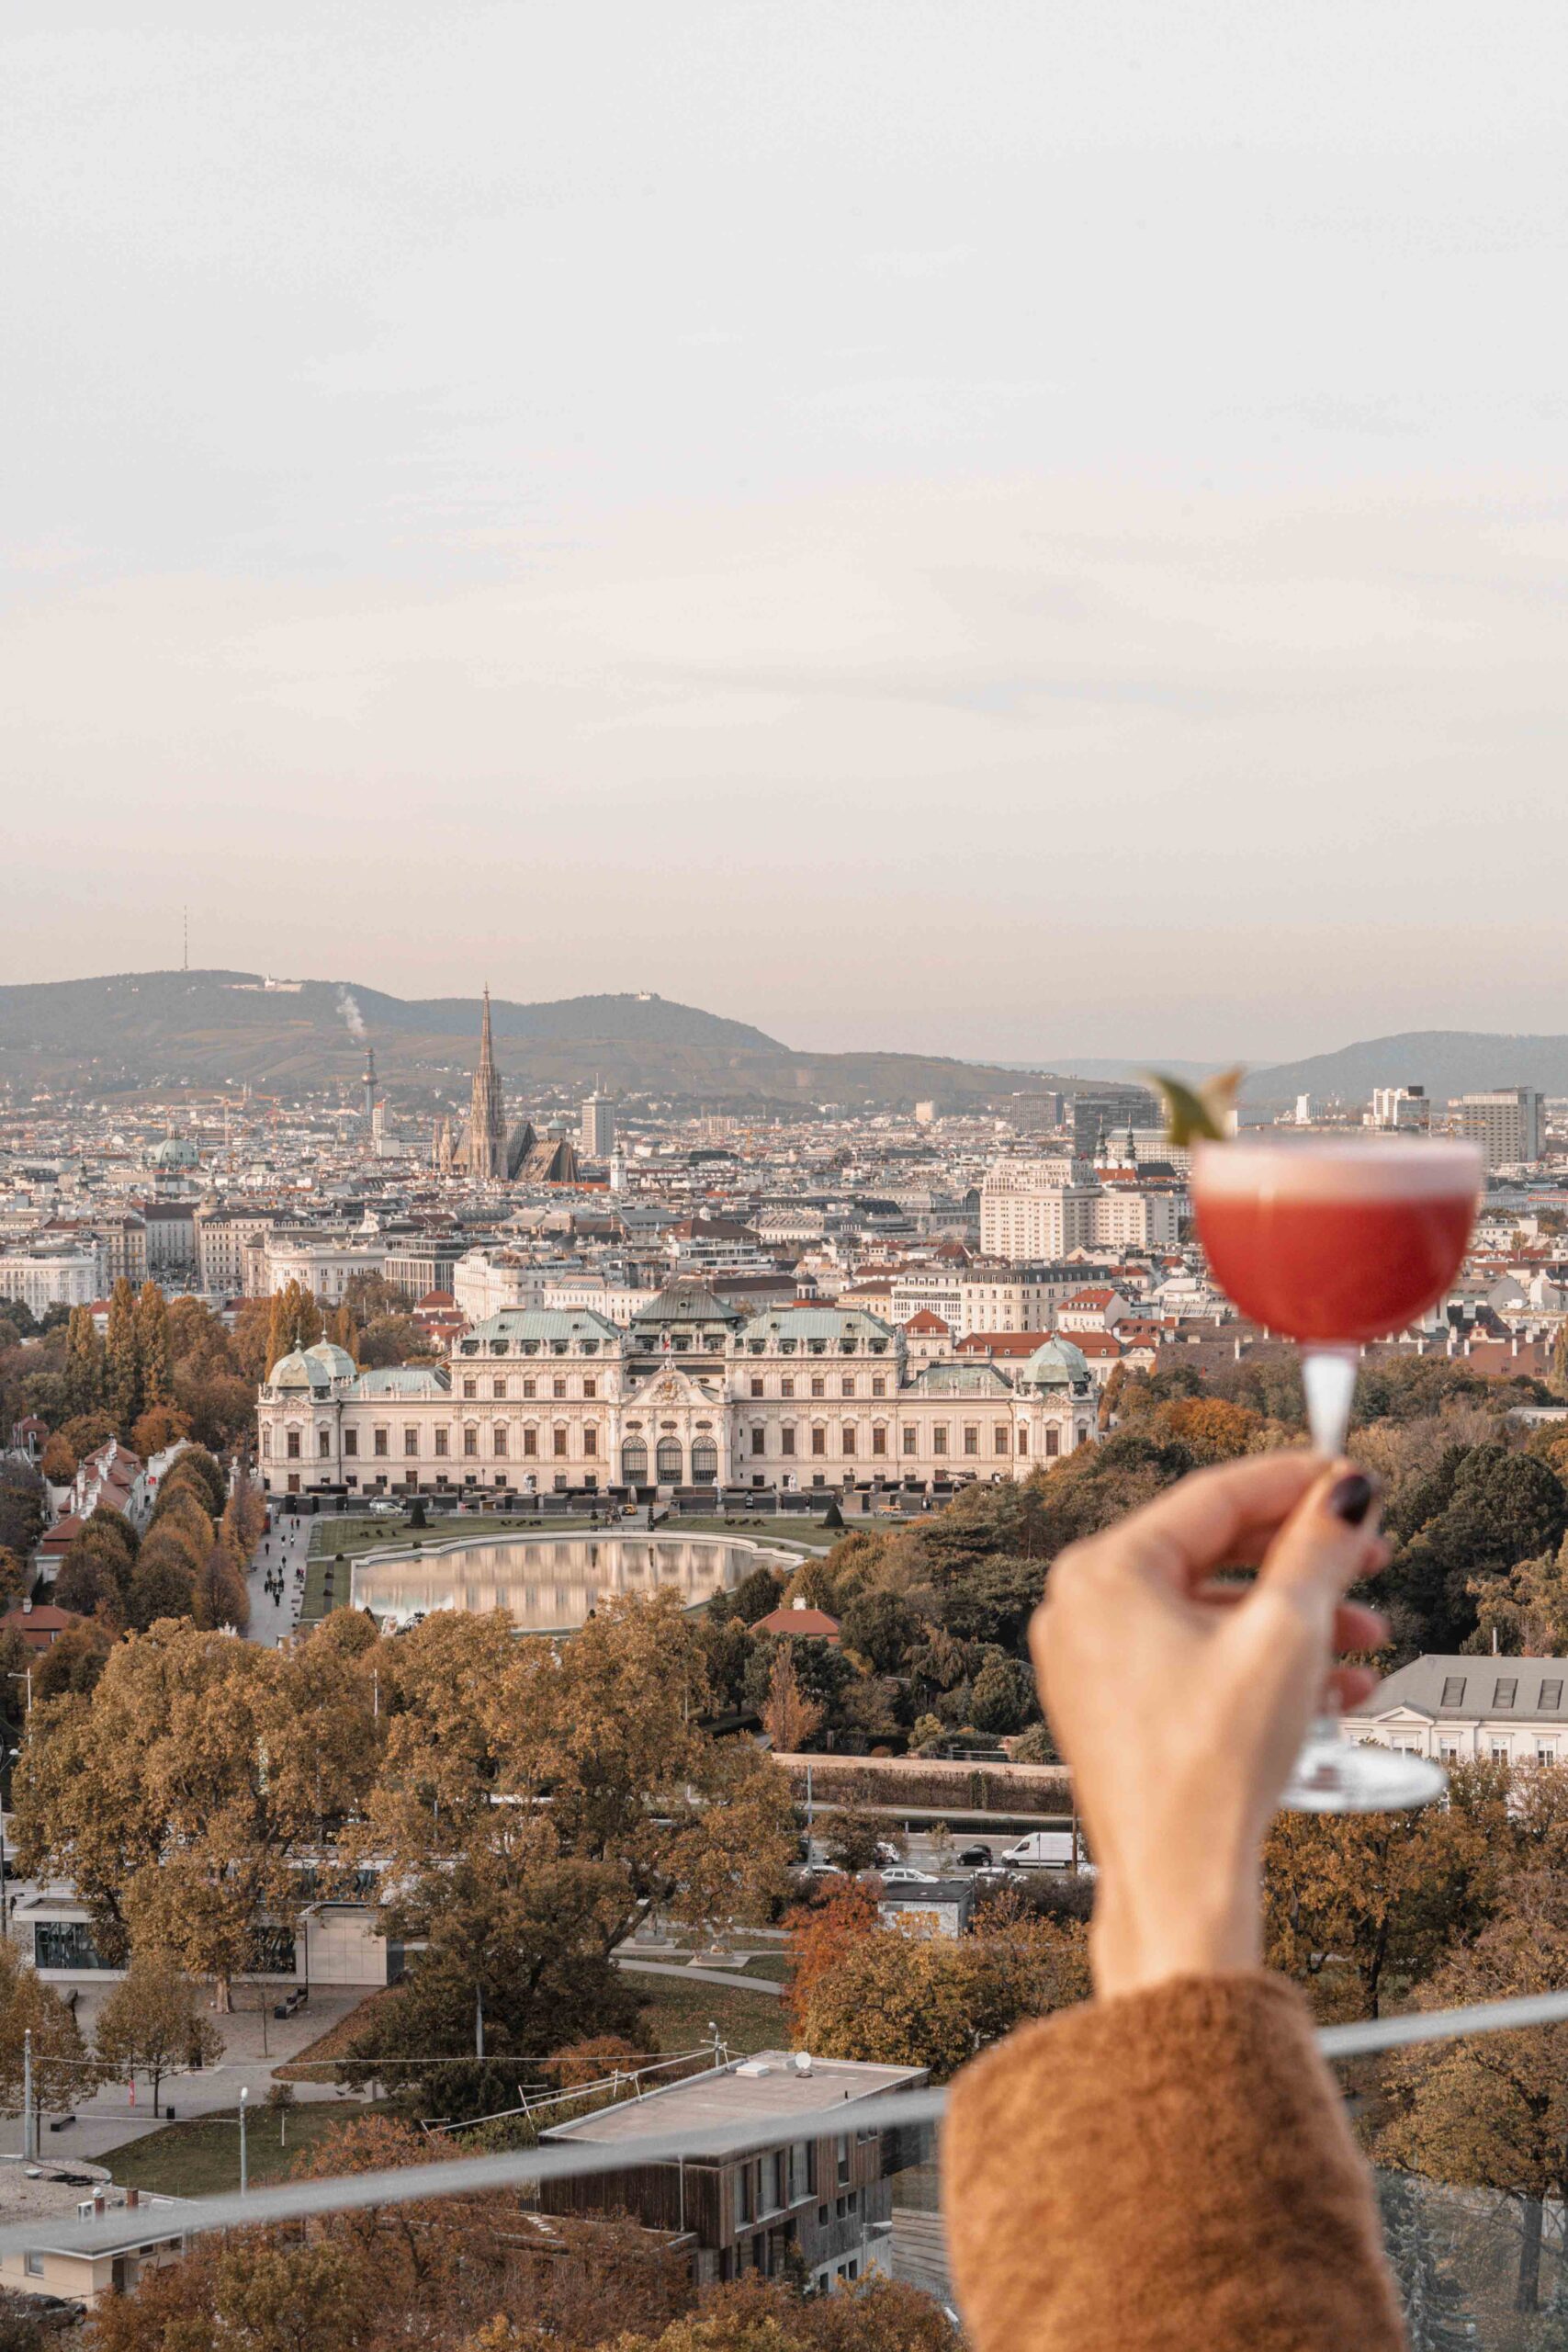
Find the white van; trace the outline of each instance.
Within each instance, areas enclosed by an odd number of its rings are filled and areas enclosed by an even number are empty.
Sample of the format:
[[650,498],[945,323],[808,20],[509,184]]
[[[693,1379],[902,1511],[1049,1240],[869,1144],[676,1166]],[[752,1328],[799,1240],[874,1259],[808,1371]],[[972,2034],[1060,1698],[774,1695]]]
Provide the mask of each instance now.
[[1091,1871],[1094,1866],[1089,1861],[1080,1835],[1075,1830],[1034,1832],[1003,1849],[997,1867],[1006,1870],[1058,1870],[1067,1871]]

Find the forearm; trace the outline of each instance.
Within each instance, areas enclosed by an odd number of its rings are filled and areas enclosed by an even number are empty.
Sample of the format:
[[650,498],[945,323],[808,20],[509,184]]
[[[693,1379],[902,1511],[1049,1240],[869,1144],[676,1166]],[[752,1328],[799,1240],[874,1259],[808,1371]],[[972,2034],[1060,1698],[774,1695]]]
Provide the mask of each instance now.
[[1251,1973],[1182,1978],[1065,2013],[1024,2029],[979,2061],[957,2081],[942,2151],[948,2229],[958,2301],[976,2352],[1399,2352],[1405,2340],[1381,2247],[1371,2188],[1299,1996],[1278,1978]]

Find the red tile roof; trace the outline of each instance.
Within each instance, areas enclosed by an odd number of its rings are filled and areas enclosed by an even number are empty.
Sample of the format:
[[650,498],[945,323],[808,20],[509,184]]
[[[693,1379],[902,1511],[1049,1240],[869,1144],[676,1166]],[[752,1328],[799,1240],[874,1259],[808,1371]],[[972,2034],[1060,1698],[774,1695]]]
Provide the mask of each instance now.
[[782,1606],[758,1621],[751,1629],[756,1634],[784,1634],[803,1638],[817,1638],[837,1645],[840,1633],[840,1623],[826,1612],[810,1607]]

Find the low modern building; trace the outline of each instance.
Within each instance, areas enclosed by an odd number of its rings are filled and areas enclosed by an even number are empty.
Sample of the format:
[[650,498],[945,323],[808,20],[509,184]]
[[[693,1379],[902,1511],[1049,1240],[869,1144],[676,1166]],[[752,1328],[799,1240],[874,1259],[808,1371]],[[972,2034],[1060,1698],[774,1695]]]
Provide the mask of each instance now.
[[885,1888],[877,1902],[878,1914],[883,1923],[915,1937],[956,1939],[966,1930],[976,1904],[976,1883],[973,1878],[943,1879],[934,1878],[923,1883],[897,1883]]
[[[25,2171],[19,2159],[0,2159],[0,2192],[7,2222],[37,2222],[38,2243],[0,2258],[0,2290],[40,2300],[94,2307],[109,2295],[132,2291],[149,2272],[179,2260],[186,2249],[180,2221],[183,2199],[112,2186],[101,2167],[75,2163],[59,2169],[43,2164]],[[50,2243],[50,2224],[111,2217],[124,2227],[90,2251]],[[91,2191],[84,2196],[84,2174],[96,2180]]]
[[[893,2184],[899,2134],[854,2127],[854,2104],[919,2088],[926,2079],[925,2070],[802,2057],[772,2049],[543,2132],[542,2142],[603,2144],[607,2160],[604,2173],[540,2184],[540,2205],[547,2213],[625,2211],[649,2227],[694,2234],[696,2284],[733,2280],[754,2271],[775,2277],[798,2262],[815,2290],[889,2267]],[[694,2153],[682,2158],[613,2168],[618,2149],[643,2136],[691,2132]],[[756,2121],[762,2143],[720,2156],[700,2153],[701,2135],[742,2129]]]
[[1388,1677],[1366,1704],[1344,1716],[1345,1736],[1448,1762],[1484,1759],[1513,1765],[1553,1765],[1568,1761],[1568,1658],[1432,1654],[1424,1656]]

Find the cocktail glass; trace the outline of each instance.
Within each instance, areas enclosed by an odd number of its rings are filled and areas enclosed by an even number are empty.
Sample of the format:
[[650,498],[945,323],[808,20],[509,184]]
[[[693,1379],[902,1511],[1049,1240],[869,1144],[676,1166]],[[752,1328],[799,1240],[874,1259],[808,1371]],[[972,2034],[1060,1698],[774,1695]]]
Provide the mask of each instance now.
[[[1192,1189],[1198,1233],[1214,1279],[1244,1314],[1299,1343],[1310,1430],[1319,1452],[1337,1455],[1345,1442],[1360,1350],[1366,1342],[1402,1331],[1443,1295],[1462,1261],[1485,1171],[1479,1148],[1459,1139],[1354,1136],[1292,1138],[1275,1133],[1193,1146]],[[1314,1720],[1281,1802],[1293,1808],[1318,1811],[1377,1811],[1427,1803],[1447,1785],[1440,1766],[1412,1754],[1346,1742],[1334,1717]]]

